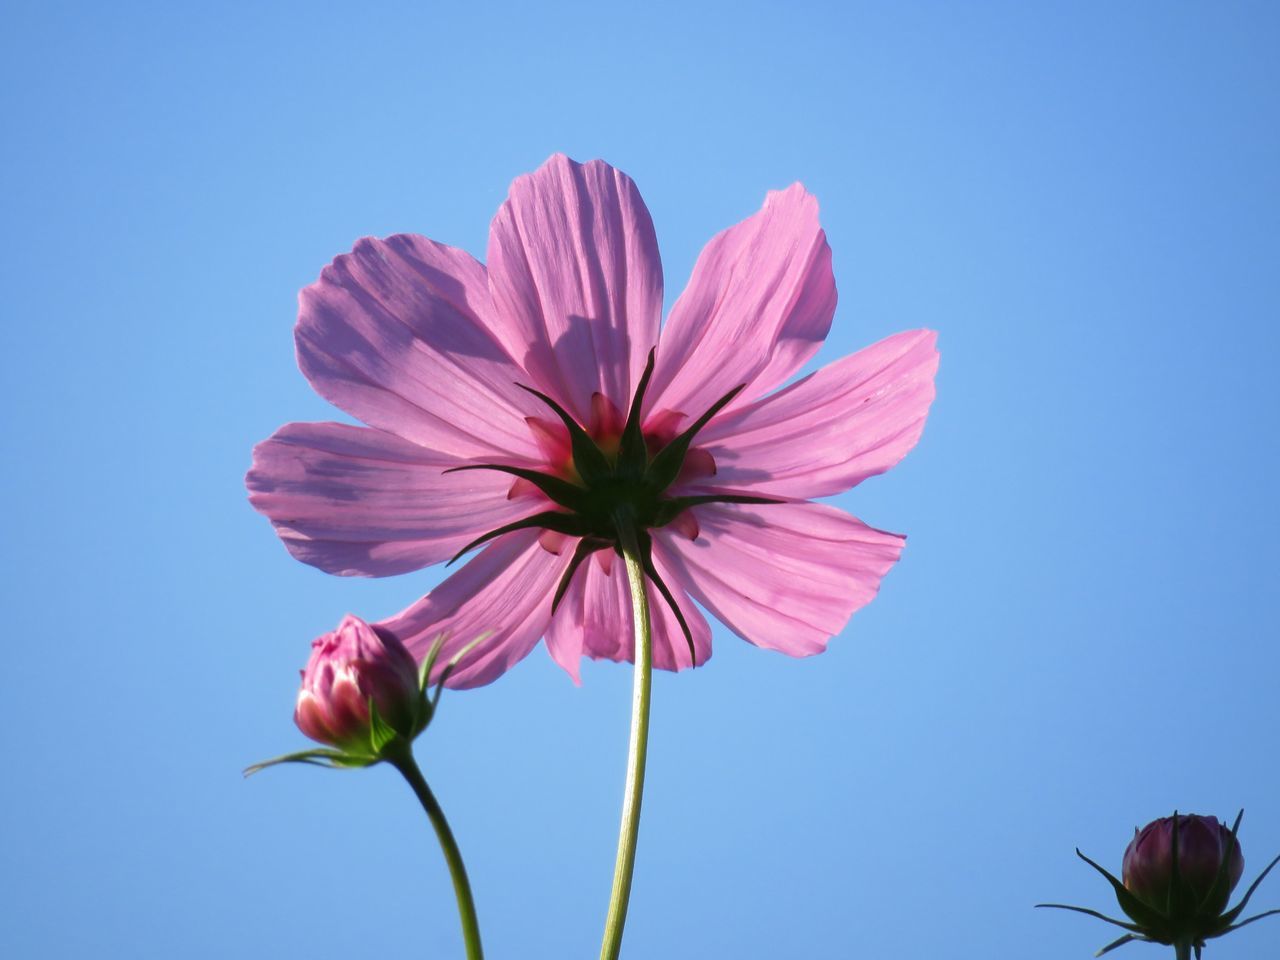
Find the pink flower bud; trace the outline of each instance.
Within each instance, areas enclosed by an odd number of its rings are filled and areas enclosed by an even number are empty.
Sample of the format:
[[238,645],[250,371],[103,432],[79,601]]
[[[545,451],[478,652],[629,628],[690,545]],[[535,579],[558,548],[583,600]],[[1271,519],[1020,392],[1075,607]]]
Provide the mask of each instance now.
[[379,632],[355,615],[347,615],[336,630],[313,641],[311,657],[303,673],[294,718],[302,732],[316,741],[356,753],[371,753],[369,701],[371,697],[380,719],[410,740],[418,731],[421,702],[418,668],[411,654],[395,636]]
[[[1178,835],[1178,871],[1184,888],[1191,896],[1192,906],[1199,907],[1213,887],[1223,860],[1227,860],[1227,885],[1221,890],[1218,903],[1205,905],[1205,912],[1216,914],[1224,909],[1230,894],[1242,876],[1244,865],[1241,849],[1228,827],[1212,816],[1181,815],[1177,817]],[[1157,819],[1136,833],[1123,856],[1122,877],[1124,886],[1143,902],[1162,911],[1168,906],[1172,874],[1174,817]]]

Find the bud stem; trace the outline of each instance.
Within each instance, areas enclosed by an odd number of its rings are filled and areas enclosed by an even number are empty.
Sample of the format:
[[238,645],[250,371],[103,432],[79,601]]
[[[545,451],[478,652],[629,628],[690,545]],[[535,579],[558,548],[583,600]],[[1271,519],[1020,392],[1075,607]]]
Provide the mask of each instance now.
[[635,531],[629,517],[619,516],[616,521],[629,583],[635,635],[633,695],[629,751],[618,847],[611,894],[600,955],[601,960],[618,960],[632,882],[641,809],[648,739],[652,669],[652,643],[650,618],[642,559]]
[[1176,960],[1191,960],[1192,954],[1192,944],[1188,941],[1179,941],[1174,944],[1175,948],[1175,954]]
[[415,793],[435,830],[450,872],[457,901],[463,936],[468,960],[483,960],[479,926],[470,885],[460,851],[443,811],[427,783],[414,759],[410,745],[405,741],[398,749],[387,748],[384,756],[403,776]]

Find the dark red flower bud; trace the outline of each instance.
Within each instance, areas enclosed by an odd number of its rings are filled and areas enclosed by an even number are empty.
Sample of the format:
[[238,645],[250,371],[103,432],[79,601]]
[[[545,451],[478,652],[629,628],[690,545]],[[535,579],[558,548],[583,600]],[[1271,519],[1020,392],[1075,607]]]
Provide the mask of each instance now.
[[[1159,818],[1136,832],[1123,857],[1122,876],[1124,886],[1140,900],[1161,912],[1167,911],[1180,895],[1185,906],[1198,913],[1218,914],[1224,910],[1230,895],[1243,874],[1244,862],[1239,843],[1233,838],[1230,828],[1214,817],[1194,815]],[[1177,823],[1177,868],[1181,890],[1173,889],[1174,819]],[[1227,863],[1226,884],[1214,889],[1224,859]],[[1212,891],[1214,903],[1205,902]]]

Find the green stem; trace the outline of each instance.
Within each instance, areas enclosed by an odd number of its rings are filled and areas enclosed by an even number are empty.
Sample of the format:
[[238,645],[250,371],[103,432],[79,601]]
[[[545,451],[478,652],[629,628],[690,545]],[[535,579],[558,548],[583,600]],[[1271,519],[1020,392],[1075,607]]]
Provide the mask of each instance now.
[[629,752],[618,847],[611,894],[600,955],[601,960],[618,960],[631,890],[641,809],[648,738],[652,671],[652,643],[650,617],[642,563],[634,529],[625,518],[619,517],[617,523],[630,590],[635,636],[633,693]]
[[1174,944],[1175,950],[1176,960],[1191,960],[1192,954],[1192,944],[1188,941],[1180,941]]
[[415,761],[410,746],[406,743],[401,750],[389,751],[386,758],[404,777],[419,800],[435,830],[450,872],[457,901],[466,953],[468,960],[483,960],[479,927],[471,889],[459,848],[444,814]]

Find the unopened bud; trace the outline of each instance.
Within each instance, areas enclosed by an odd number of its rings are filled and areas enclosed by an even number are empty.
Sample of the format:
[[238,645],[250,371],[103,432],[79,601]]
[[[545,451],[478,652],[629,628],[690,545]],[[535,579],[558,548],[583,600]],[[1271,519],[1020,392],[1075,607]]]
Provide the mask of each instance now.
[[337,628],[313,641],[311,657],[303,673],[294,719],[301,731],[314,740],[353,753],[371,752],[371,700],[381,721],[409,740],[419,732],[422,700],[418,669],[412,655],[394,635],[379,632],[359,618],[348,614]]

